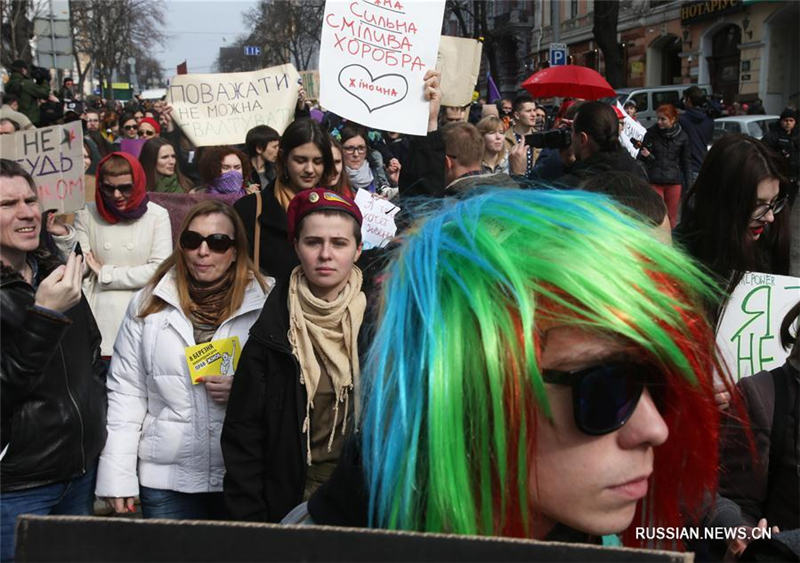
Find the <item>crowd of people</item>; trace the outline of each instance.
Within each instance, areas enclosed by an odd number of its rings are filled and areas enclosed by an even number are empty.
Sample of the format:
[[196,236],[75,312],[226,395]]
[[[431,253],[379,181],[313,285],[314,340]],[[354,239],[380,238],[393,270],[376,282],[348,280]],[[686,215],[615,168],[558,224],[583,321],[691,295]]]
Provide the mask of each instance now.
[[[429,101],[428,134],[421,137],[371,129],[315,107],[301,89],[293,121],[281,133],[265,124],[247,131],[241,146],[194,147],[180,129],[166,101],[77,103],[71,79],[55,94],[20,61],[3,98],[2,132],[82,120],[86,205],[68,217],[41,209],[34,180],[19,162],[0,159],[0,298],[2,330],[1,559],[13,561],[15,520],[21,513],[94,515],[104,502],[113,514],[138,512],[145,517],[327,524],[691,550],[710,560],[742,556],[755,529],[772,529],[800,554],[800,347],[797,343],[800,300],[785,319],[780,339],[790,354],[785,366],[735,382],[717,356],[714,333],[724,302],[746,271],[789,274],[789,210],[797,194],[799,148],[796,110],[788,107],[764,141],[731,133],[713,143],[702,90],[689,87],[681,108],[665,103],[633,156],[620,142],[623,114],[607,101],[566,100],[555,112],[528,94],[469,107],[443,107],[439,73],[427,72],[422,95]],[[363,215],[353,199],[361,190],[399,204],[398,234],[386,247],[365,249],[362,240]],[[184,351],[193,346],[236,337],[243,348],[233,376],[223,373],[193,379]],[[635,526],[743,528],[746,540],[660,544],[637,537]],[[138,157],[126,151],[126,139],[144,140]],[[64,106],[60,116],[40,108],[56,99]]]

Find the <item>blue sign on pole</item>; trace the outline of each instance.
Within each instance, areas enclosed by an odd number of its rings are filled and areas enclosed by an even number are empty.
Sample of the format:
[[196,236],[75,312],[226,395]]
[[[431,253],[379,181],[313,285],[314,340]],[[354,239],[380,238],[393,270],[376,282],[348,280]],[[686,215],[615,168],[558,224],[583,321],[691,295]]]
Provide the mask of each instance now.
[[261,48],[257,46],[244,46],[244,54],[247,56],[256,56],[261,54]]
[[568,51],[566,43],[551,43],[549,49],[549,61],[551,66],[567,65],[567,55]]

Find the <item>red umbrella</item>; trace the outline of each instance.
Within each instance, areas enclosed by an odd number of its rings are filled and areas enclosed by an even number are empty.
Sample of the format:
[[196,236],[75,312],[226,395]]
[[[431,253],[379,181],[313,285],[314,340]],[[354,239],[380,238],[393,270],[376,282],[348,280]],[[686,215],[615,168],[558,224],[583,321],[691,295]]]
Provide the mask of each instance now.
[[596,71],[587,67],[576,65],[560,65],[546,68],[533,74],[522,83],[522,87],[530,93],[534,98],[565,97],[571,97],[592,100],[608,97],[616,97],[616,92],[606,80]]

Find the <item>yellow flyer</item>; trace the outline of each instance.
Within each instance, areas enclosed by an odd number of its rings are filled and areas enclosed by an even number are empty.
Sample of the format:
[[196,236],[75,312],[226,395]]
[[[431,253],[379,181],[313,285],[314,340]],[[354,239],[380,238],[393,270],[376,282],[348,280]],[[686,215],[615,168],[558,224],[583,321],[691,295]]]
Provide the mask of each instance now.
[[193,384],[198,384],[197,379],[205,376],[216,375],[233,375],[238,364],[241,348],[238,336],[217,340],[185,348],[185,354],[191,378]]

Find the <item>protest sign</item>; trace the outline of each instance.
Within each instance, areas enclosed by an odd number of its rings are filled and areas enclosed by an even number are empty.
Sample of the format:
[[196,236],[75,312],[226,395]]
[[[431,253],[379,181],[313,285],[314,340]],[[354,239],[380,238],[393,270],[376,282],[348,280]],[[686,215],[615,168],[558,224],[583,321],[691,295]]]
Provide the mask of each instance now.
[[318,70],[307,70],[305,71],[301,71],[300,74],[303,86],[306,92],[306,97],[311,100],[319,100],[319,83],[320,79]]
[[363,216],[362,228],[363,250],[385,246],[395,236],[397,228],[395,222],[395,216],[401,209],[386,199],[365,190],[358,190],[355,200]]
[[188,347],[184,350],[190,373],[192,383],[197,384],[200,377],[215,375],[233,375],[238,364],[241,348],[238,336],[216,340]]
[[766,370],[778,367],[786,361],[788,353],[780,344],[779,327],[788,310],[800,300],[800,278],[753,272],[747,272],[731,295],[727,302],[717,330],[717,342],[722,358],[735,380]]
[[435,66],[445,0],[328,0],[325,7],[320,46],[320,100],[323,107],[343,117],[369,127],[416,135],[425,135],[427,131],[429,104],[423,98],[424,73]]
[[615,105],[624,115],[623,129],[620,135],[620,141],[624,148],[630,153],[633,158],[637,157],[639,149],[634,146],[631,140],[641,141],[646,133],[647,129],[637,121],[630,117],[618,100]]
[[67,124],[27,130],[0,136],[0,152],[3,158],[18,162],[33,178],[37,186],[39,199],[43,210],[55,209],[59,213],[68,213],[84,206],[83,134],[80,120]]
[[232,145],[244,143],[247,131],[257,125],[269,125],[281,133],[293,119],[299,86],[299,75],[293,65],[286,64],[251,72],[216,74],[187,74],[174,77],[168,89],[167,100],[173,107],[172,117],[195,146]]
[[471,103],[480,68],[482,49],[482,43],[474,39],[446,36],[442,36],[440,43],[436,68],[441,72],[441,84],[442,96],[441,105],[462,107]]

